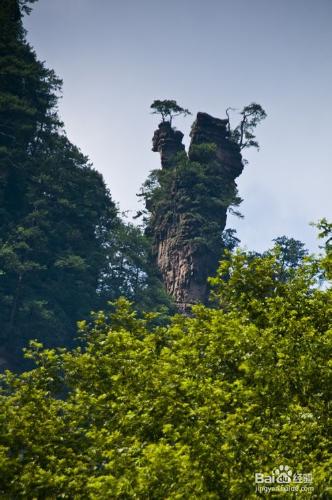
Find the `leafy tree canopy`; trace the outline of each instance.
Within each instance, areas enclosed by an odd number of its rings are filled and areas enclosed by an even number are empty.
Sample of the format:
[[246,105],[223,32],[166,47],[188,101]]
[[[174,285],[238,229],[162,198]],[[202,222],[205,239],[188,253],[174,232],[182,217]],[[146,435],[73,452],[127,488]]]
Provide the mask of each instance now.
[[298,474],[313,474],[314,498],[328,498],[331,457],[329,447],[328,411],[332,386],[329,358],[331,351],[331,289],[317,287],[318,277],[326,272],[327,253],[321,259],[306,257],[284,281],[279,280],[281,263],[278,257],[280,249],[277,245],[269,254],[255,257],[239,250],[222,265],[213,283],[220,306],[214,309],[196,305],[192,317],[176,316],[168,327],[153,327],[154,314],[139,320],[126,301],[119,300],[114,310],[94,314],[90,322],[82,322],[79,327],[86,346],[72,351],[44,349],[39,343],[33,343],[27,355],[37,363],[36,369],[18,376],[9,372],[2,378],[0,444],[0,493],[5,498],[55,497],[68,498],[210,498],[257,498],[254,481],[256,472],[267,474],[282,463]]

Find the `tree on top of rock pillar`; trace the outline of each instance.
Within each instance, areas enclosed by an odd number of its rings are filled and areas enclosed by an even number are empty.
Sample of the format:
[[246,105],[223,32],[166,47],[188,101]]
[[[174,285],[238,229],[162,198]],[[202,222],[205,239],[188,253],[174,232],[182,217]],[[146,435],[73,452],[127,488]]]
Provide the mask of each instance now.
[[254,133],[254,130],[261,121],[267,117],[267,114],[261,105],[254,102],[244,107],[240,113],[242,118],[239,124],[233,129],[231,129],[229,110],[235,111],[235,108],[227,108],[226,112],[227,118],[227,127],[231,140],[238,144],[241,150],[251,147],[256,147],[259,151],[259,144]]
[[153,108],[152,114],[160,114],[163,122],[169,121],[170,125],[172,125],[172,120],[174,117],[182,115],[185,116],[191,115],[191,112],[187,109],[183,108],[177,104],[176,100],[154,100],[150,107],[152,110]]

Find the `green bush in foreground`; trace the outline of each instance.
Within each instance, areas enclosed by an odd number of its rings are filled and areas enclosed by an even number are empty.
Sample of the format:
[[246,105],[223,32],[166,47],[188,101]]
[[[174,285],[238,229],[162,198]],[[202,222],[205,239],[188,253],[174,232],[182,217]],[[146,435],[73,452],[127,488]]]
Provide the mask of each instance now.
[[288,269],[287,279],[277,248],[263,257],[238,252],[220,267],[218,276],[212,279],[219,308],[195,307],[192,317],[176,316],[168,327],[152,327],[154,314],[139,320],[126,301],[119,300],[115,312],[95,314],[90,324],[80,323],[81,333],[86,340],[85,347],[70,352],[65,350],[45,350],[35,342],[28,353],[37,363],[36,369],[18,376],[8,372],[3,379],[1,401],[0,494],[2,498],[180,499],[257,498],[261,495],[255,491],[255,472],[270,474],[274,468],[283,464],[300,474],[311,473],[313,477],[311,498],[329,498],[328,473],[331,468],[331,457],[328,451],[328,407],[331,396],[331,364],[328,360],[331,346],[331,290],[316,283],[331,268],[329,252],[321,261],[307,258],[295,269]]

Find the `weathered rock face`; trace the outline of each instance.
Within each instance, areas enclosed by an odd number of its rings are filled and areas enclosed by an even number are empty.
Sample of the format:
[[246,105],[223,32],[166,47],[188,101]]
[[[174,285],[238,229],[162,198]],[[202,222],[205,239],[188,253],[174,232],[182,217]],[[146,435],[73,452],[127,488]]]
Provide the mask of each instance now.
[[[194,303],[206,303],[208,296],[207,278],[216,272],[222,249],[220,244],[218,248],[204,244],[204,234],[199,224],[190,212],[175,210],[172,219],[163,224],[163,230],[155,232],[155,253],[158,266],[161,272],[166,289],[173,298],[180,312],[187,312]],[[236,189],[235,178],[240,175],[243,169],[242,159],[239,147],[228,139],[227,120],[221,120],[204,113],[198,113],[190,134],[191,140],[188,156],[190,160],[200,162],[199,148],[195,147],[204,144],[214,144],[213,162],[220,180],[226,186],[226,190]],[[173,130],[169,123],[161,123],[153,138],[153,151],[160,152],[162,167],[169,169],[175,166],[174,158],[176,153],[185,150],[182,143],[183,133]],[[219,211],[216,219],[215,232],[216,241],[225,227],[228,207],[226,203]],[[198,215],[208,217],[203,210]],[[211,240],[211,234],[205,236]],[[171,198],[175,193],[169,193]]]
[[199,112],[190,132],[191,142],[189,152],[189,157],[191,160],[200,159],[195,157],[194,146],[202,144],[211,143],[217,145],[216,156],[219,162],[220,170],[224,175],[227,182],[234,182],[234,179],[242,173],[243,169],[242,157],[238,145],[229,140],[227,126],[228,120],[219,119],[211,116],[206,113]]
[[171,167],[174,163],[174,158],[176,154],[181,152],[185,150],[185,146],[181,143],[184,135],[181,131],[177,131],[172,128],[170,122],[161,122],[158,128],[155,132],[152,141],[153,146],[152,151],[160,153],[161,157],[161,164],[163,168]]
[[[191,306],[197,303],[206,303],[208,296],[208,290],[207,279],[216,269],[218,263],[212,257],[211,252],[207,252],[203,253],[190,242],[184,242],[178,237],[177,230],[177,225],[170,226],[165,239],[159,241],[157,248],[157,263],[162,275],[167,292],[171,295],[179,311],[183,313],[190,311]],[[179,226],[182,223],[180,215],[179,222]]]

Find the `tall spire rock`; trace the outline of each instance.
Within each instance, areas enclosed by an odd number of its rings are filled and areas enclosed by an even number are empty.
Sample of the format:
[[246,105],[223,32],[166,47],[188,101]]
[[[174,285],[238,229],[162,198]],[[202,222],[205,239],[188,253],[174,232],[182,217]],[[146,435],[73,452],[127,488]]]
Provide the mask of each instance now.
[[172,296],[180,312],[187,312],[194,303],[206,303],[208,298],[208,288],[207,279],[216,272],[223,248],[222,233],[226,225],[227,211],[229,206],[238,202],[235,178],[242,174],[243,164],[239,146],[229,138],[228,121],[215,118],[205,113],[198,113],[190,134],[191,141],[188,153],[180,156],[177,153],[186,151],[182,143],[183,133],[174,130],[168,121],[160,124],[153,137],[153,151],[160,153],[162,169],[158,174],[159,187],[146,197],[146,204],[150,214],[148,232],[153,237],[155,258],[168,293]]

